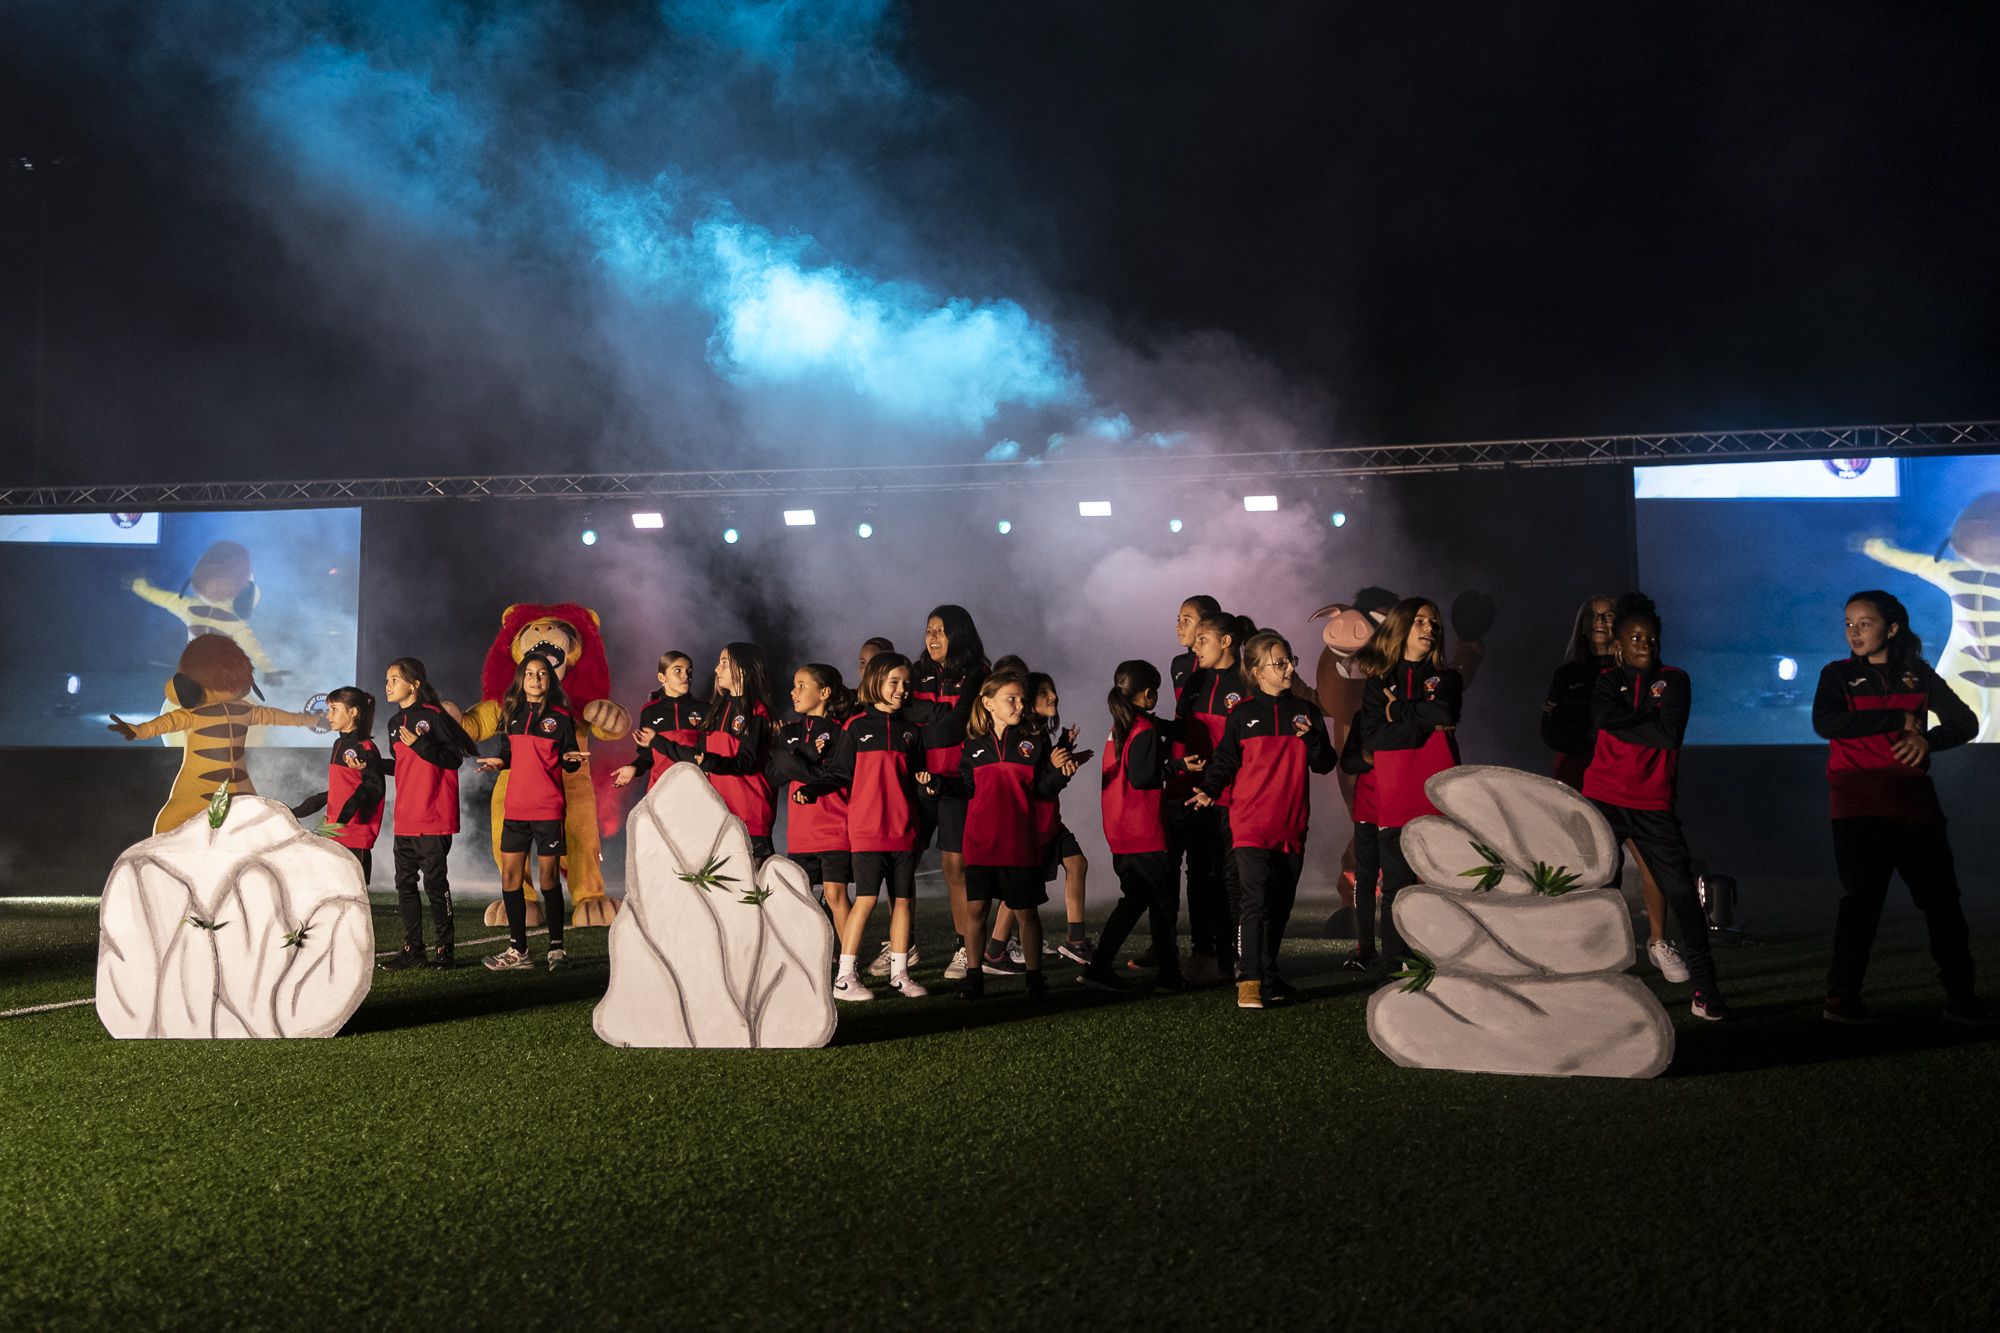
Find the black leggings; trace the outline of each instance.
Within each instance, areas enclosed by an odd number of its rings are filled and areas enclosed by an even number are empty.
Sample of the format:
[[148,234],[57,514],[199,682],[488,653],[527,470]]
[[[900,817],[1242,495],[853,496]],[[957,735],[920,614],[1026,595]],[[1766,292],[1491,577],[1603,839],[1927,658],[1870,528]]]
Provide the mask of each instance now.
[[1698,992],[1715,989],[1716,977],[1709,942],[1708,926],[1691,869],[1691,858],[1681,826],[1674,811],[1635,810],[1592,799],[1592,804],[1605,816],[1620,847],[1629,838],[1658,885],[1676,939],[1675,943],[1689,970],[1691,983]]
[[1356,821],[1353,831],[1353,844],[1355,852],[1355,932],[1359,955],[1365,962],[1376,958],[1376,891],[1380,873],[1379,830],[1376,824]]
[[1162,977],[1178,976],[1177,930],[1178,895],[1169,852],[1113,854],[1113,866],[1122,893],[1100,935],[1096,948],[1094,967],[1109,971],[1121,946],[1142,916],[1148,919],[1153,957]]
[[1215,957],[1227,957],[1234,937],[1234,917],[1226,891],[1228,848],[1224,811],[1217,807],[1197,811],[1181,807],[1165,820],[1170,859],[1186,858],[1186,888],[1191,950]]
[[1406,956],[1409,950],[1396,927],[1393,912],[1393,903],[1400,890],[1416,882],[1418,877],[1403,854],[1401,846],[1401,826],[1393,828],[1379,828],[1375,840],[1380,869],[1380,932],[1382,953],[1386,958],[1394,959]]
[[1260,981],[1277,975],[1277,958],[1296,897],[1297,886],[1303,863],[1303,853],[1252,847],[1238,847],[1232,853],[1239,888],[1238,948],[1242,980]]
[[1839,904],[1832,961],[1828,978],[1829,994],[1858,998],[1892,874],[1900,874],[1926,921],[1930,950],[1948,997],[1956,1001],[1973,997],[1974,968],[1952,853],[1943,823],[1913,824],[1875,817],[1855,817],[1832,820],[1836,864],[1844,892]]

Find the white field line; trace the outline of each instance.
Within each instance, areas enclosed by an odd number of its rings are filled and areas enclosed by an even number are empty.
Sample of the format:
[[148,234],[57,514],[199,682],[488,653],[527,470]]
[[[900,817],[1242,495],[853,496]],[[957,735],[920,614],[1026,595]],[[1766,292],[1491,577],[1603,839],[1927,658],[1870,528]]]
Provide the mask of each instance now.
[[[0,1020],[25,1016],[93,1004],[95,997],[94,995],[84,998],[29,1006],[8,1010],[0,1011]],[[462,942],[466,948],[508,940],[509,936],[502,934]],[[377,951],[374,956],[379,959],[393,956],[399,949]],[[547,934],[546,928],[529,931],[530,936]]]

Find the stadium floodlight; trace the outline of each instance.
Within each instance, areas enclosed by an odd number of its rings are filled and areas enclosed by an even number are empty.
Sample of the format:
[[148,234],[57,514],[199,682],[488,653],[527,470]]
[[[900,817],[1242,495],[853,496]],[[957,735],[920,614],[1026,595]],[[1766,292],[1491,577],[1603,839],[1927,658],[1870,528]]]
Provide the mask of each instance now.
[[636,512],[631,515],[632,524],[635,529],[646,530],[652,530],[663,529],[664,525],[663,513],[648,511],[646,512]]
[[1079,502],[1078,510],[1081,517],[1107,517],[1112,515],[1112,509],[1111,502],[1107,500],[1088,500]]
[[1243,499],[1244,510],[1251,512],[1275,512],[1278,508],[1278,501],[1276,495],[1246,495]]
[[812,526],[816,524],[815,512],[811,509],[802,509],[792,510],[788,509],[783,512],[784,523],[788,526]]

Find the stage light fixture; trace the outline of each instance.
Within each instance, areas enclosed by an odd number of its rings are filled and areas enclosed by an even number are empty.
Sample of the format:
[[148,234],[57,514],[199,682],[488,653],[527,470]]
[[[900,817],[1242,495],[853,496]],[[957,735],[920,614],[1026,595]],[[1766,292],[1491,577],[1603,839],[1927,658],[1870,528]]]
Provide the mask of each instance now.
[[724,530],[722,535],[725,543],[733,545],[739,541],[740,535],[738,529],[731,527]]
[[633,528],[643,530],[654,530],[663,529],[664,525],[663,514],[658,512],[635,512],[631,516]]
[[587,546],[594,546],[597,541],[597,534],[595,530],[591,528],[585,528],[580,535],[580,539],[583,545]]
[[788,526],[812,526],[816,524],[815,512],[811,509],[783,510],[784,523]]
[[1799,665],[1796,659],[1788,656],[1782,656],[1776,659],[1775,667],[1778,678],[1784,682],[1791,682],[1797,679],[1799,672]]
[[1251,512],[1275,512],[1278,508],[1278,501],[1276,495],[1248,495],[1243,498],[1244,510]]
[[1171,518],[1168,525],[1170,532],[1177,534],[1181,532],[1183,528],[1183,523],[1181,519],[1177,518]]
[[1107,517],[1112,515],[1112,504],[1107,500],[1095,500],[1093,501],[1080,501],[1078,505],[1079,514],[1083,517]]
[[1342,511],[1334,511],[1330,517],[1330,522],[1333,527],[1338,528],[1344,527],[1347,521],[1347,515]]
[[1002,519],[997,522],[996,527],[997,532],[1001,535],[1008,535],[1012,529],[1012,525],[1010,520]]
[[856,533],[859,538],[866,539],[872,537],[874,530],[872,524],[864,522],[857,526]]
[[65,691],[69,696],[75,696],[80,693],[81,685],[80,677],[74,673],[66,676]]

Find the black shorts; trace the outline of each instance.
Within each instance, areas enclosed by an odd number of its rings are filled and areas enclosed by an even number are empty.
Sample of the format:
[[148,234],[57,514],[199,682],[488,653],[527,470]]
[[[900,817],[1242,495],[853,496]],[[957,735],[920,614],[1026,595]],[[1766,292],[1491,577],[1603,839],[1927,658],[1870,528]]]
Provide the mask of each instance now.
[[1019,910],[1036,908],[1049,900],[1038,867],[990,867],[966,865],[967,897],[969,901],[999,900],[1007,907]]
[[504,819],[501,828],[500,850],[504,853],[524,853],[533,850],[539,843],[539,855],[547,858],[566,855],[565,826],[563,819],[535,820]]
[[1072,832],[1064,825],[1058,825],[1057,830],[1043,849],[1043,881],[1047,883],[1055,880],[1061,868],[1063,860],[1069,857],[1083,855],[1080,845]]
[[905,851],[842,853],[838,855],[851,856],[853,881],[857,898],[882,896],[884,892],[893,900],[913,900],[915,874],[919,852]]
[[810,883],[817,885],[830,883],[843,885],[853,882],[852,853],[843,850],[806,853],[787,853],[788,857],[806,871]]
[[968,803],[965,799],[945,794],[920,797],[917,808],[919,823],[917,850],[921,851],[932,844],[933,835],[939,852],[961,853]]

